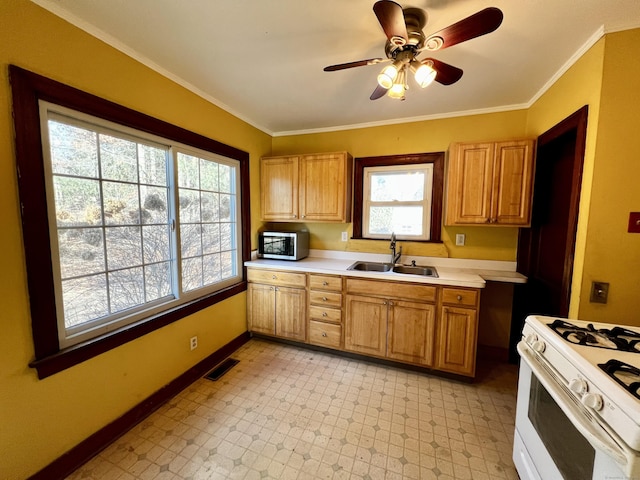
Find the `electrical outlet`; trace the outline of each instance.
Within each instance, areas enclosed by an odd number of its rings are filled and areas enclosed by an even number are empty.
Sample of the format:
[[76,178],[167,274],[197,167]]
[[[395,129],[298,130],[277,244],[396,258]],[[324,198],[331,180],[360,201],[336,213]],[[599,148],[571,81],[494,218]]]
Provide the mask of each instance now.
[[348,241],[348,232],[342,232],[341,235],[341,241],[344,242]]
[[464,234],[456,234],[456,238],[455,242],[456,246],[463,246],[465,245],[466,235]]
[[198,345],[198,337],[196,336],[190,338],[190,350],[192,351],[196,349]]

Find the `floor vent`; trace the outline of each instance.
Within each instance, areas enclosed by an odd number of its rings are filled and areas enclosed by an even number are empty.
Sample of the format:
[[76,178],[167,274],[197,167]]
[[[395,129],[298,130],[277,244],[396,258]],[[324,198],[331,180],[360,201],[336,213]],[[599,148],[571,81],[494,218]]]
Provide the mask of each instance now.
[[221,363],[204,377],[210,380],[215,381],[219,379],[227,372],[237,364],[240,361],[232,358],[228,358]]

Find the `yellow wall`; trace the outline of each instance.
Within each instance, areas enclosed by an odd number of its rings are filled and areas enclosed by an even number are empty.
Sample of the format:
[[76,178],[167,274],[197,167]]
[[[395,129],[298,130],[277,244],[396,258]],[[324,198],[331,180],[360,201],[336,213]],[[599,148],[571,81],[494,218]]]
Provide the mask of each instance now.
[[[606,35],[602,89],[591,193],[588,226],[586,233],[583,273],[579,306],[579,316],[588,320],[615,322],[640,326],[640,234],[627,233],[629,213],[640,211],[640,143],[637,138],[640,131],[640,29]],[[592,281],[610,282],[608,305],[589,303],[589,294]],[[581,287],[577,282],[576,289]]]
[[[479,141],[523,138],[526,133],[527,112],[523,110],[506,112],[356,129],[333,132],[275,137],[273,141],[273,155],[347,150],[355,157],[377,156],[413,153],[447,151],[451,143],[463,141]],[[415,242],[401,242],[404,254],[515,261],[518,231],[515,227],[469,227],[443,227],[443,244],[423,244]],[[352,231],[351,224],[334,225],[320,224],[307,224],[311,237],[311,247],[319,249],[388,253],[388,242],[361,240],[340,241],[340,231]],[[457,248],[451,240],[458,233],[466,233],[466,246]]]
[[[102,355],[41,381],[28,365],[34,356],[30,326],[30,317],[19,211],[7,65],[11,63],[247,151],[251,154],[252,190],[258,192],[258,157],[270,153],[271,138],[112,48],[26,0],[3,0],[0,9],[0,167],[0,219],[2,226],[0,249],[3,253],[0,285],[3,293],[0,344],[0,478],[4,480],[23,479],[39,470],[96,431],[121,415],[220,347],[246,330],[245,295],[241,294]],[[259,204],[254,202],[252,208],[254,231],[259,223]],[[188,338],[198,334],[199,348],[189,352]]]

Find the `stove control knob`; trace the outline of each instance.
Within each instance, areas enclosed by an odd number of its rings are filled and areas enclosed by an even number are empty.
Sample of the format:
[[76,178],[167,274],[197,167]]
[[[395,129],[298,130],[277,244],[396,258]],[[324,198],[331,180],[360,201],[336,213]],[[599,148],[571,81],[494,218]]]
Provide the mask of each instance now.
[[587,393],[582,398],[582,403],[589,408],[594,409],[592,410],[598,411],[603,408],[603,400],[601,395],[596,393]]
[[532,345],[536,340],[537,342],[537,337],[535,334],[531,333],[530,333],[525,336],[525,341],[528,345]]
[[544,352],[546,348],[546,344],[543,341],[539,340],[535,340],[531,346],[534,351],[540,354]]
[[588,388],[587,384],[584,380],[577,378],[575,378],[570,381],[569,385],[569,389],[573,392],[579,395],[582,395],[586,393]]

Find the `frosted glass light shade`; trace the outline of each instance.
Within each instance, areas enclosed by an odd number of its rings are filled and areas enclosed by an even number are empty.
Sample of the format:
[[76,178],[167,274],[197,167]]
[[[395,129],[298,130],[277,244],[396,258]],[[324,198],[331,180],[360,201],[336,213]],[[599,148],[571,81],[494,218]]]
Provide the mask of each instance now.
[[391,64],[391,65],[386,66],[378,76],[377,79],[379,85],[383,88],[388,89],[392,87],[393,83],[396,78],[398,74],[398,70],[395,65]]
[[427,64],[423,64],[417,68],[415,72],[414,77],[416,81],[421,88],[424,88],[429,85],[433,82],[437,73],[432,67],[432,66]]

